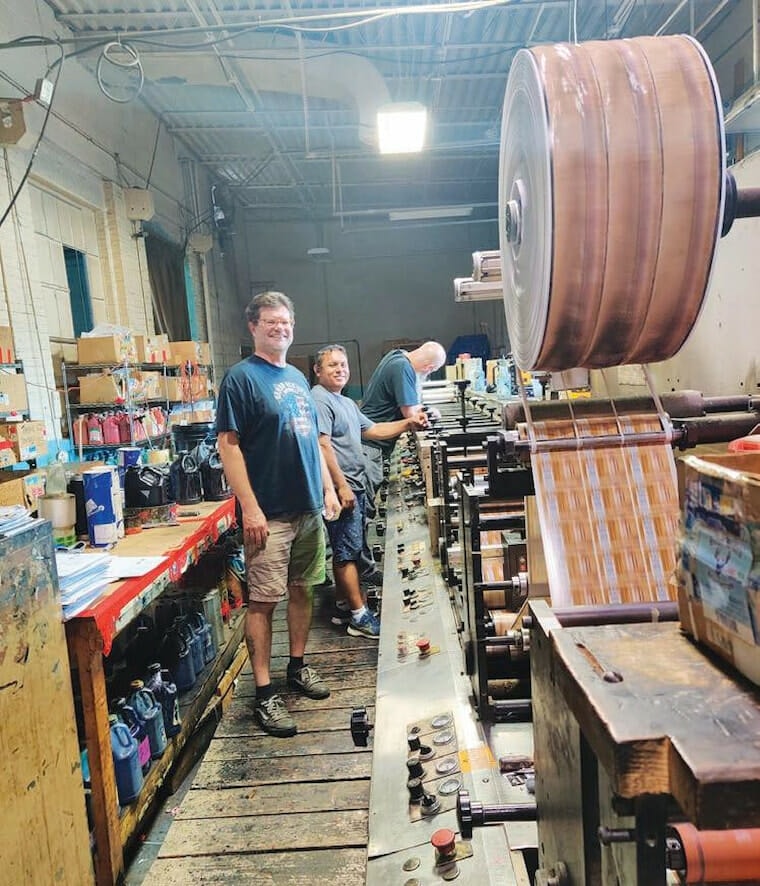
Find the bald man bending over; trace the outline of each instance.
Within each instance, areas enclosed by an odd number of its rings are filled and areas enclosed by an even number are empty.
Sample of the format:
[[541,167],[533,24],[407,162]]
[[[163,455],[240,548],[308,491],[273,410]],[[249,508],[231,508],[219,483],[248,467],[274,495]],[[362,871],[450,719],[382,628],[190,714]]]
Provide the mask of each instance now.
[[[361,408],[363,413],[374,422],[386,422],[412,418],[421,410],[421,384],[429,375],[445,364],[447,355],[442,345],[434,341],[428,341],[410,352],[396,348],[384,356],[369,380]],[[367,503],[369,517],[374,515],[374,498],[382,479],[383,458],[391,454],[396,440],[364,441],[363,448],[367,462],[365,475],[367,479]]]

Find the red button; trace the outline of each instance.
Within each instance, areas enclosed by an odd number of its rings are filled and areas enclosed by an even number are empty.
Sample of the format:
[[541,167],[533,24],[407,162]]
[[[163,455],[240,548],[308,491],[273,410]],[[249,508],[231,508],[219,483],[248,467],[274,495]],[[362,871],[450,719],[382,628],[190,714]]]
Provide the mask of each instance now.
[[430,649],[430,640],[424,637],[416,640],[416,645],[418,649],[420,654],[425,654],[429,653]]
[[453,853],[455,849],[455,833],[449,829],[444,828],[435,831],[431,838],[431,845],[440,853],[446,855]]

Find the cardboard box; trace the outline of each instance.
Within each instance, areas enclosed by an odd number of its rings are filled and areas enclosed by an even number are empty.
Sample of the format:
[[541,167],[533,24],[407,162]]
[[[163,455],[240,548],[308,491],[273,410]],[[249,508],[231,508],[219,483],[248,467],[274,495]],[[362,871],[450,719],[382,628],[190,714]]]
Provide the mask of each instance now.
[[12,330],[11,327],[0,326],[0,364],[10,364],[15,362],[15,355]]
[[684,630],[728,661],[750,679],[760,685],[760,452],[684,458],[684,492],[681,536],[677,569],[679,612]]
[[0,434],[12,444],[17,460],[22,461],[34,460],[47,453],[47,440],[46,427],[44,421],[26,421],[22,422],[7,423],[0,428]]
[[139,371],[133,373],[130,378],[131,390],[131,396],[134,401],[142,401],[161,398],[163,395],[163,388],[162,381],[164,376],[161,372],[155,371]]
[[0,372],[0,414],[7,414],[22,413],[28,411],[28,402],[25,377],[22,373],[14,373]]
[[170,352],[170,356],[168,362],[172,365],[178,366],[188,361],[203,366],[207,366],[211,364],[209,344],[205,342],[185,341],[169,342]]
[[0,468],[4,468],[9,467],[16,463],[17,459],[12,443],[4,438],[0,438]]
[[36,471],[0,471],[0,506],[8,506],[22,504],[30,511],[37,511],[37,499],[45,494],[45,473]]
[[98,365],[103,364],[108,365],[127,362],[137,362],[137,353],[134,340],[130,335],[121,335],[115,334],[108,336],[98,336],[82,337],[77,340],[78,354],[78,361],[80,365]]
[[80,404],[108,404],[123,403],[123,390],[114,377],[109,373],[86,374],[79,378],[80,398]]
[[207,398],[209,389],[208,376],[203,372],[198,374],[184,377],[178,376],[169,376],[162,379],[162,395],[171,402],[188,402]]
[[137,363],[168,363],[170,360],[171,349],[169,343],[168,336],[164,334],[158,334],[153,336],[139,335],[134,335],[133,338],[137,355]]

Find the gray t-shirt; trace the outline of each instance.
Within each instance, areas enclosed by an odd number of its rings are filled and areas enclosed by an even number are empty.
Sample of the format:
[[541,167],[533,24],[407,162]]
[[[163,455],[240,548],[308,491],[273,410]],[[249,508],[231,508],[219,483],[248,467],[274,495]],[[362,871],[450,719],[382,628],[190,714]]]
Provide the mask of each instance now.
[[316,406],[318,432],[330,436],[338,464],[350,487],[357,492],[364,489],[365,462],[361,444],[361,433],[375,424],[361,412],[353,400],[341,394],[335,394],[318,384],[312,388],[312,396]]

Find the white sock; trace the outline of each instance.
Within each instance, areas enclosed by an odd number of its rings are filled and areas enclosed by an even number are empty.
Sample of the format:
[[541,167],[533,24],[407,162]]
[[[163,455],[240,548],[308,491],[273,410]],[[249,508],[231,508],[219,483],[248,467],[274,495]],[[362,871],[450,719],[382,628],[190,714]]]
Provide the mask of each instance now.
[[367,611],[367,607],[363,605],[360,609],[356,610],[351,610],[351,616],[354,621],[359,621],[364,615]]

